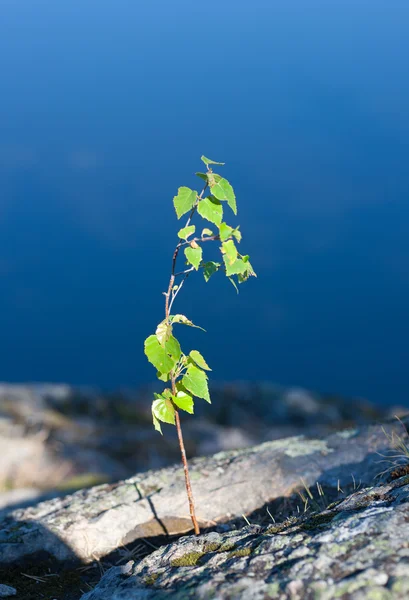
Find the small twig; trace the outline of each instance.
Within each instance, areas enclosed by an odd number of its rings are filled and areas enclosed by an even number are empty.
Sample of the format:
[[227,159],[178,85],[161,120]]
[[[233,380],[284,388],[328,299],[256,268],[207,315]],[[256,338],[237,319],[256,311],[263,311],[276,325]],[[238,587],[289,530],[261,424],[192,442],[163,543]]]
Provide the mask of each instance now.
[[183,271],[181,271],[175,274],[175,277],[182,275],[184,275],[193,271],[194,269],[195,271],[195,267],[192,266],[192,267]]
[[176,297],[180,291],[182,287],[192,270],[195,270],[193,269],[195,268],[187,270],[187,271],[183,279],[180,283],[178,287],[172,295],[168,310],[169,310],[169,314],[170,313],[172,306]]
[[208,241],[215,241],[220,239],[220,238],[219,234],[211,236],[202,238],[198,237],[196,237],[181,243],[180,245],[182,246],[189,245],[193,242],[198,242],[202,243]]

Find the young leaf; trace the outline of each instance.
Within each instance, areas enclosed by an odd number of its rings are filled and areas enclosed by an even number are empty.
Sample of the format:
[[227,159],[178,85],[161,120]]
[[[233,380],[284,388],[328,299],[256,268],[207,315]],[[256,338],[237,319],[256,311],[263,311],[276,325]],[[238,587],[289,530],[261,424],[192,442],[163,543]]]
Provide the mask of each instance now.
[[228,204],[234,213],[237,214],[237,210],[236,199],[233,188],[230,183],[219,175],[215,174],[211,174],[208,178],[211,191],[212,195],[218,199],[223,201],[227,201]]
[[178,237],[182,239],[187,240],[189,236],[193,234],[195,231],[195,225],[190,225],[192,226],[185,227],[179,230],[178,235]]
[[199,267],[202,259],[202,248],[200,247],[192,248],[194,247],[187,247],[184,252],[187,260],[189,264],[190,264],[196,269],[194,270],[198,270]]
[[223,258],[225,264],[226,270],[226,274],[227,276],[243,274],[247,272],[248,268],[246,263],[241,259],[237,258],[232,264],[226,255],[224,255]]
[[[235,245],[233,240],[229,240],[227,241],[222,243],[222,254],[224,254],[223,258],[224,258],[226,264],[232,265],[236,260],[237,258],[238,253]],[[227,259],[227,263],[226,262]]]
[[196,172],[195,175],[199,177],[206,182],[208,181],[207,175],[206,173]]
[[154,429],[160,433],[162,436],[163,434],[161,427],[160,422],[159,420],[158,420],[152,410],[152,413]]
[[242,235],[240,231],[239,230],[239,225],[232,233],[233,237],[234,236],[238,243],[240,243],[242,239]]
[[220,225],[223,215],[223,208],[219,200],[210,196],[200,201],[197,209],[199,214],[205,219],[217,225]]
[[201,237],[208,236],[209,236],[213,235],[213,231],[207,228],[204,228],[201,233]]
[[169,380],[169,373],[162,373],[158,371],[156,375],[159,380],[165,382]]
[[178,219],[185,214],[191,210],[196,201],[197,197],[197,192],[187,187],[181,187],[178,189],[178,193],[173,200],[175,209]]
[[236,283],[232,277],[228,277],[229,280],[234,287],[237,293],[238,294],[239,294],[239,290]]
[[219,232],[220,240],[223,242],[230,238],[234,231],[232,227],[228,226],[226,223],[222,222],[219,227]]
[[193,360],[196,364],[198,366],[202,369],[211,371],[210,367],[209,367],[204,358],[198,351],[194,350],[192,350],[189,355]]
[[222,263],[218,263],[213,261],[210,261],[203,264],[203,272],[204,278],[206,282],[207,283],[212,275],[218,270]]
[[206,373],[200,369],[193,365],[189,365],[187,371],[182,379],[182,385],[195,396],[204,399],[210,403],[210,398],[208,389],[207,378]]
[[162,395],[155,394],[157,399],[153,401],[152,406],[152,414],[156,419],[165,423],[171,424],[175,425],[175,410],[171,400],[168,398],[166,398]]
[[189,319],[184,315],[180,314],[177,314],[169,317],[172,323],[179,323],[192,327],[200,329],[204,332],[206,330],[199,326],[197,326]]
[[203,155],[202,154],[201,159],[207,167],[209,164],[224,165],[225,163],[213,161],[213,160],[207,158]]
[[164,346],[165,342],[168,341],[172,333],[172,327],[165,319],[158,325],[155,334],[161,346]]
[[144,346],[145,353],[148,359],[156,368],[160,373],[165,374],[169,373],[175,366],[181,355],[181,349],[178,341],[172,335],[162,346],[155,335],[150,335],[145,341],[145,348]]
[[173,402],[181,409],[193,415],[194,409],[194,402],[192,396],[183,391],[178,391],[176,396],[172,396]]

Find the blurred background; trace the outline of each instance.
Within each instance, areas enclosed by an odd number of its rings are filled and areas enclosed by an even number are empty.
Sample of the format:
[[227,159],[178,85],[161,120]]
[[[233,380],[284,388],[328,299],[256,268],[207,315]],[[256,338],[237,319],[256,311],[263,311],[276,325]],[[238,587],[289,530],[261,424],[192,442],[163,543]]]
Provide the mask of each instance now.
[[[226,163],[222,173],[234,185],[240,213],[228,222],[241,225],[243,253],[249,253],[258,276],[241,287],[239,296],[221,275],[206,285],[201,277],[190,278],[174,306],[208,331],[184,331],[184,342],[201,350],[211,366],[215,403],[204,411],[201,434],[190,419],[191,455],[247,444],[292,432],[377,417],[408,405],[409,271],[409,4],[402,0],[387,5],[383,0],[287,0],[208,0],[199,3],[188,0],[60,0],[0,1],[0,376],[4,435],[14,436],[21,455],[21,437],[46,440],[46,460],[71,460],[56,481],[92,472],[103,478],[117,476],[175,459],[159,437],[151,431],[149,409],[154,371],[143,354],[143,341],[163,318],[165,290],[178,226],[171,201],[181,184],[197,189],[201,153]],[[133,422],[130,448],[111,455],[127,423]],[[152,450],[144,460],[134,445],[152,435]],[[19,458],[7,462],[4,487],[14,487],[12,474]],[[91,462],[72,458],[85,438]],[[107,447],[116,466],[98,466],[97,449],[108,465]],[[11,455],[11,441],[7,438],[5,454]]]

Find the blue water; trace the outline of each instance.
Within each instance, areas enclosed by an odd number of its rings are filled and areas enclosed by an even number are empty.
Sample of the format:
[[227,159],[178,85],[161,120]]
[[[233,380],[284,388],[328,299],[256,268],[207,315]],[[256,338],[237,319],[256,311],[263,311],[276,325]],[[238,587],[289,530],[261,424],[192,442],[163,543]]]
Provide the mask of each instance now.
[[115,0],[1,0],[0,13],[0,379],[10,381],[63,381],[113,387],[149,382],[155,374],[142,353],[143,340],[163,317],[163,303],[177,227],[171,201],[179,185],[198,186],[194,176],[201,153],[227,163],[223,173],[235,186],[239,209],[238,219],[244,234],[242,250],[249,253],[259,277],[242,286],[239,297],[221,275],[206,285],[200,277],[189,279],[175,306],[208,330],[206,334],[194,329],[183,333],[185,345],[200,349],[214,368],[213,379],[265,379],[389,403],[409,402],[408,340],[409,336],[409,5],[407,0],[333,0],[252,0],[205,0]]

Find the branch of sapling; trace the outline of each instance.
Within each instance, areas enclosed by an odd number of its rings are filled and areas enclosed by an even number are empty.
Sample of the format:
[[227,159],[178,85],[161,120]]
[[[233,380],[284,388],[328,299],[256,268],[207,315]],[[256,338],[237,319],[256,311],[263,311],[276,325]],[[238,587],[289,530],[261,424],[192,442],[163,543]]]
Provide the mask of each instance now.
[[[184,410],[192,415],[194,407],[194,398],[201,398],[210,403],[207,372],[211,369],[199,351],[193,350],[187,355],[183,354],[179,342],[173,334],[173,326],[178,323],[197,328],[184,314],[170,315],[173,305],[185,282],[192,272],[202,270],[206,283],[220,267],[238,290],[234,277],[239,285],[255,274],[248,257],[239,253],[235,244],[241,242],[241,234],[238,227],[234,228],[223,222],[223,201],[237,214],[235,194],[230,183],[219,175],[214,173],[209,165],[221,165],[202,156],[207,169],[206,173],[196,173],[200,178],[205,180],[205,184],[200,194],[186,187],[180,187],[173,201],[178,219],[188,212],[189,214],[185,227],[179,230],[178,235],[180,239],[173,252],[171,273],[167,292],[165,292],[165,319],[159,323],[154,334],[145,339],[145,353],[148,359],[156,368],[158,378],[162,381],[169,381],[172,389],[166,389],[160,394],[156,394],[152,406],[153,423],[156,430],[162,433],[161,422],[176,425],[184,472],[190,515],[195,533],[200,533],[196,514],[183,438],[179,411]],[[221,241],[222,262],[204,262],[201,244],[210,241]],[[196,213],[205,220],[210,222],[218,228],[218,233],[214,234],[209,228],[204,228],[201,235],[189,239],[196,231],[196,226],[191,224]],[[177,259],[183,246],[188,268],[176,273]],[[175,279],[179,276],[183,277],[179,284],[175,286]],[[204,194],[209,187],[211,194],[204,199]]]

